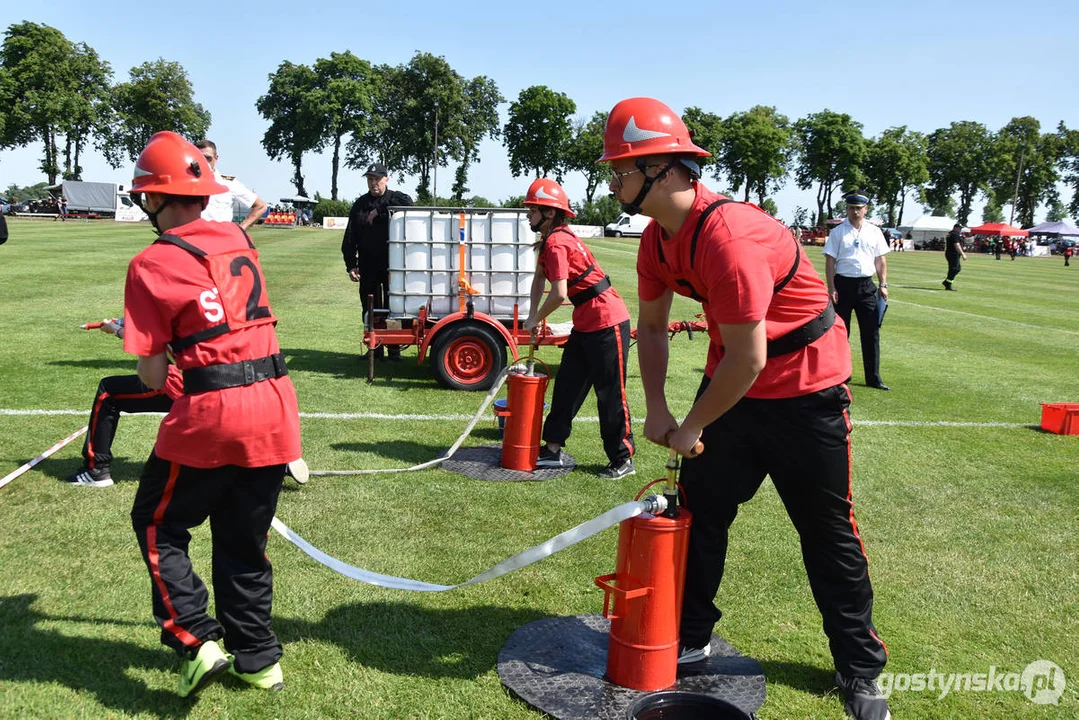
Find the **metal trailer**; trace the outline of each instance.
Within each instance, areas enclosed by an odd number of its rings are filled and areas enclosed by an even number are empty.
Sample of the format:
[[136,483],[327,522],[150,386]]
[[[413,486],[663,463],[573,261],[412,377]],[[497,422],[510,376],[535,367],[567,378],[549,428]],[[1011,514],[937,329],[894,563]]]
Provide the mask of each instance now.
[[[516,362],[521,356],[518,347],[527,347],[532,339],[522,326],[529,313],[530,293],[535,267],[535,234],[529,226],[526,209],[419,207],[392,207],[390,220],[388,308],[371,308],[365,323],[363,342],[370,351],[384,345],[417,346],[419,363],[430,353],[432,369],[438,382],[449,389],[488,390],[505,367],[510,356]],[[544,323],[536,344],[562,346],[569,335]],[[375,352],[368,352],[368,382],[374,381]]]

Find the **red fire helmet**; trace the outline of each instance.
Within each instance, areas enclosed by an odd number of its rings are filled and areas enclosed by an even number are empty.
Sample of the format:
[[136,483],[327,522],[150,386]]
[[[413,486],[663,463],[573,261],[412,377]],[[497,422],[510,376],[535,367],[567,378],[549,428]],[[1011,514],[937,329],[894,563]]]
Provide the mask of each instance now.
[[609,114],[604,131],[604,152],[597,162],[606,162],[626,158],[673,153],[688,154],[699,157],[706,157],[712,154],[693,143],[690,132],[679,116],[665,104],[653,98],[638,97],[624,100],[616,104]]
[[201,151],[178,134],[170,131],[162,131],[154,134],[137,159],[130,193],[152,192],[172,195],[191,196],[206,196],[228,192],[228,188],[215,181],[214,174]]
[[556,181],[546,178],[537,178],[528,189],[524,203],[526,205],[545,206],[563,210],[568,218],[574,218],[575,214],[571,209],[565,191]]

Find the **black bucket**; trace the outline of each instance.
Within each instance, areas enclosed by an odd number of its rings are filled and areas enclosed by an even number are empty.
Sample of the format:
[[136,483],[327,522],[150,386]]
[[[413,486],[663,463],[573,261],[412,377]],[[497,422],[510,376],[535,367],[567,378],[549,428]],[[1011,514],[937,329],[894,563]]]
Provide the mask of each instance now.
[[703,694],[680,691],[654,693],[644,696],[630,707],[626,720],[752,720],[752,715],[724,700]]

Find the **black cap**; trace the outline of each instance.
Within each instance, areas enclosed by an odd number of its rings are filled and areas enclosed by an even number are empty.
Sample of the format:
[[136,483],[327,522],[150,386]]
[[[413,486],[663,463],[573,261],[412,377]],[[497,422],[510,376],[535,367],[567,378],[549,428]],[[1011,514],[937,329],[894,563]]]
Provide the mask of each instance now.
[[854,206],[861,206],[868,205],[868,195],[862,189],[858,189],[845,192],[844,200],[847,205]]
[[373,163],[366,169],[365,175],[372,175],[380,177],[388,177],[388,171],[386,167],[379,163]]

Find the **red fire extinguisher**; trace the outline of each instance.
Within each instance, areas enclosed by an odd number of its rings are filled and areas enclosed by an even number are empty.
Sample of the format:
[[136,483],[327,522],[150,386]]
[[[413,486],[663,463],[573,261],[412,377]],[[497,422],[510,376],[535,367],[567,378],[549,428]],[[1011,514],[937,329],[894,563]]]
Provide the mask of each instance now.
[[[691,513],[678,505],[678,454],[672,450],[668,461],[663,510],[655,514],[645,513],[623,521],[620,526],[615,574],[598,576],[594,582],[605,592],[604,615],[611,620],[608,649],[607,677],[612,683],[637,690],[654,691],[669,687],[676,681],[679,640],[679,631]],[[665,480],[659,479],[645,486],[637,495],[638,500],[649,487]]]
[[548,374],[535,372],[534,347],[530,347],[529,358],[524,370],[511,372],[507,378],[507,389],[506,416],[502,442],[501,466],[505,468],[530,472],[535,470],[539,453],[545,394],[548,382]]

